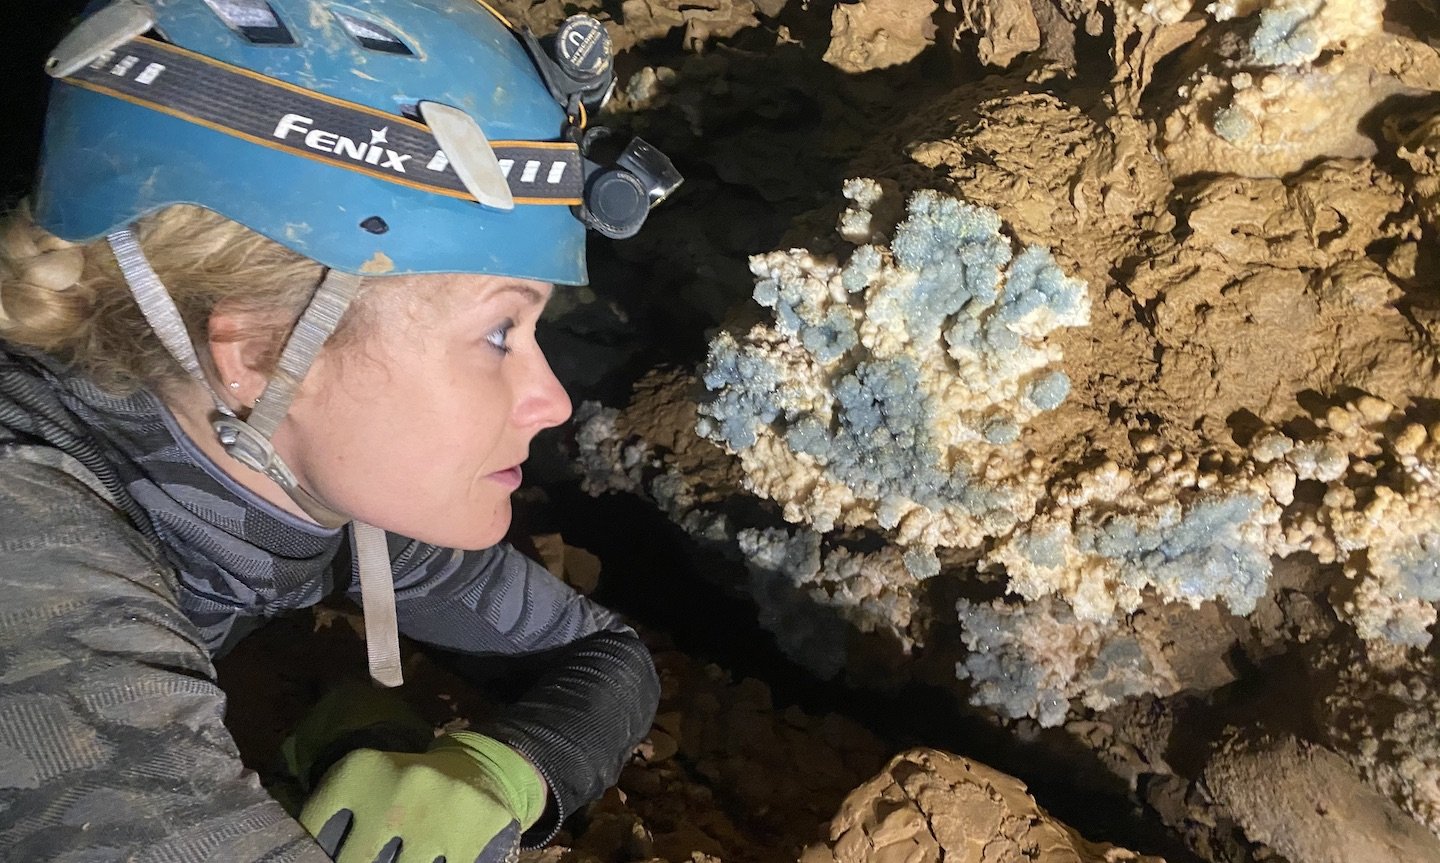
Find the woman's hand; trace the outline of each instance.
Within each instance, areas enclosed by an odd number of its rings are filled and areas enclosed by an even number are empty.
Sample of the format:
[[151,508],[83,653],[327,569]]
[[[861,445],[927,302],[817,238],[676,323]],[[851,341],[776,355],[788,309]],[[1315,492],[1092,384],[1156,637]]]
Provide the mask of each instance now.
[[504,863],[516,858],[521,834],[541,816],[546,802],[545,784],[535,767],[514,749],[488,737],[468,731],[443,735],[423,754],[360,749],[340,760],[324,776],[303,809],[300,821],[337,863],[431,863],[442,856],[447,863]]

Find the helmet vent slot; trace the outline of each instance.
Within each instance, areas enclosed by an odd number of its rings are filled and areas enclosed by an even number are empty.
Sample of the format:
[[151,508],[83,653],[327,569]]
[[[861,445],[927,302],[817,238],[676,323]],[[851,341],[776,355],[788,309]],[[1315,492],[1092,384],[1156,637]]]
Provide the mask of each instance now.
[[206,5],[230,28],[249,41],[256,44],[295,44],[294,38],[265,0],[205,0]]
[[388,30],[372,21],[338,11],[334,11],[336,18],[340,21],[347,31],[363,48],[384,53],[413,56],[415,52],[402,40]]

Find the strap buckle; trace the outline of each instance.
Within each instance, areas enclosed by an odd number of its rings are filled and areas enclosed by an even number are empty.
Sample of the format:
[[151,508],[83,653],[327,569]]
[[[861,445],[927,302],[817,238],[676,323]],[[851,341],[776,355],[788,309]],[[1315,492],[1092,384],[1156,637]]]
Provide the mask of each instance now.
[[255,428],[238,418],[222,417],[214,422],[213,427],[221,444],[232,458],[249,468],[265,475],[287,490],[298,487],[297,480],[275,451],[270,441]]

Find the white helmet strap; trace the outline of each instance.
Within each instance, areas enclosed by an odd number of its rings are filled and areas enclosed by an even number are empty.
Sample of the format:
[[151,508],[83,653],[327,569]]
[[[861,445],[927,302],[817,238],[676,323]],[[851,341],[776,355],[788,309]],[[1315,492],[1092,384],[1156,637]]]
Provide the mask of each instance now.
[[122,229],[106,237],[139,308],[167,351],[209,393],[220,415],[213,427],[230,457],[271,478],[312,518],[329,528],[351,523],[357,549],[370,675],[379,685],[394,687],[402,684],[392,567],[384,531],[336,512],[302,488],[269,441],[290,407],[298,386],[351,303],[359,295],[363,282],[361,276],[330,269],[282,349],[278,374],[271,378],[246,420],[239,419],[214,390],[203,369],[178,308],[143,253],[132,230]]
[[127,228],[109,234],[107,240],[140,310],[166,350],[189,375],[206,388],[220,413],[231,417],[235,416],[214,391],[205,375],[183,320],[171,296],[145,257],[133,232]]

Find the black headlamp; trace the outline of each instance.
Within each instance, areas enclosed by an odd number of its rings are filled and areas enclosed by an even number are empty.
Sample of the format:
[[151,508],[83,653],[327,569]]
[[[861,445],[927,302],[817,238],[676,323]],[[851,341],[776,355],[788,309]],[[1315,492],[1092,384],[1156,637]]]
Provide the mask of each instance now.
[[608,98],[614,87],[613,62],[613,44],[602,23],[589,15],[577,14],[564,21],[554,35],[540,39],[526,28],[519,31],[523,42],[535,61],[542,78],[551,93],[573,119],[580,116],[581,105],[586,111],[597,112]]
[[565,20],[554,36],[539,40],[527,29],[519,30],[522,42],[529,51],[550,93],[566,110],[584,157],[585,178],[583,203],[573,208],[578,218],[590,228],[613,240],[631,237],[640,230],[651,208],[663,200],[684,181],[667,156],[637,136],[607,164],[591,160],[597,144],[609,136],[609,131],[600,126],[584,130],[584,117],[599,111],[614,90],[613,44],[601,21],[580,13]]

